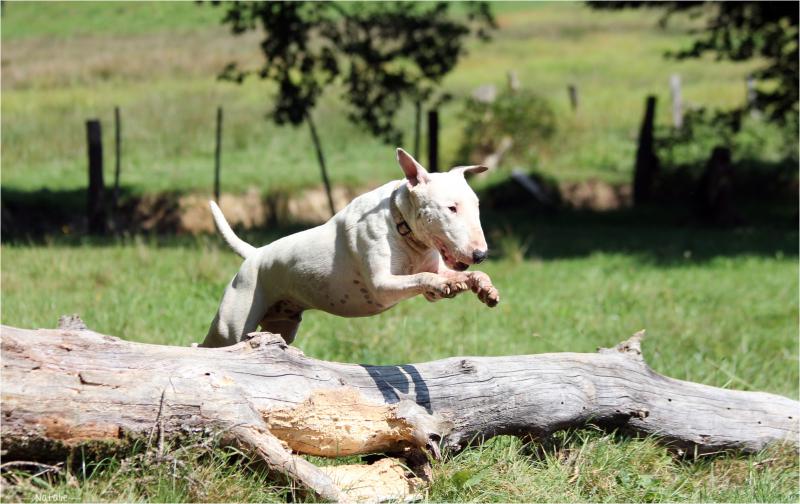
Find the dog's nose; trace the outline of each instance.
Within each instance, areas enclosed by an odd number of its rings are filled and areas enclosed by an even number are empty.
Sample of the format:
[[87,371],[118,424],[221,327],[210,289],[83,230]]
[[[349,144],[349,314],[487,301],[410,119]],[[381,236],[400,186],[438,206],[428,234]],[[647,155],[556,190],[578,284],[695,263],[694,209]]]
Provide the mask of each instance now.
[[472,255],[473,261],[473,262],[477,264],[483,262],[486,258],[488,254],[488,251],[484,250],[476,250],[478,249],[474,250]]

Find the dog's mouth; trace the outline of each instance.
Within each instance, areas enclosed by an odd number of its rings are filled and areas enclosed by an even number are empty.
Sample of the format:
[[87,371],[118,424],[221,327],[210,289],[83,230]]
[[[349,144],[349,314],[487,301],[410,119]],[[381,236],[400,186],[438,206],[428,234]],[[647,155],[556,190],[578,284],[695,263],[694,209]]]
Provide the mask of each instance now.
[[444,246],[440,245],[438,249],[446,265],[450,268],[457,271],[464,271],[469,268],[469,264],[456,260],[447,250]]

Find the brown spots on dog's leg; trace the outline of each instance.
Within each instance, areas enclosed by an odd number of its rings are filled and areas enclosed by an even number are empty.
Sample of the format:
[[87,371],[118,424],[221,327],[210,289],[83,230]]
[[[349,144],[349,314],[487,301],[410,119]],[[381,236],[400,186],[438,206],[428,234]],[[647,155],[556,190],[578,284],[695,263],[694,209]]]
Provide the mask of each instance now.
[[365,288],[361,288],[360,291],[363,297],[365,303],[369,305],[373,305],[374,303],[370,296],[369,291]]
[[356,285],[360,284],[361,283],[357,280],[353,280],[353,284]]

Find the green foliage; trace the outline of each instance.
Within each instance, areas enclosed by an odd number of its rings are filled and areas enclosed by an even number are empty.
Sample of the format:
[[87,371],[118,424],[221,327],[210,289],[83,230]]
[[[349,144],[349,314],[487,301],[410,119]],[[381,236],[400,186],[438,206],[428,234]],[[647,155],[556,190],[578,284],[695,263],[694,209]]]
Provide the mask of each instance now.
[[672,2],[613,1],[609,2],[589,2],[594,8],[610,8],[645,7],[666,9],[661,23],[665,25],[671,15],[687,12],[695,16],[705,15],[707,20],[705,29],[688,48],[667,53],[677,58],[698,58],[707,53],[712,53],[719,59],[735,61],[759,60],[764,62],[752,75],[763,82],[758,92],[754,108],[765,112],[770,120],[780,123],[798,123],[798,81],[800,74],[798,63],[798,6],[791,2],[704,2],[700,1]]
[[473,163],[479,162],[487,155],[496,151],[505,138],[513,142],[507,156],[515,162],[536,165],[537,153],[556,133],[556,117],[554,111],[545,99],[530,90],[523,89],[516,91],[506,90],[498,94],[495,99],[489,102],[471,97],[466,99],[460,118],[463,128],[463,136],[458,155],[459,161]]
[[758,180],[759,187],[764,191],[771,182],[788,184],[796,173],[798,150],[796,139],[789,138],[786,129],[757,117],[743,117],[738,113],[723,113],[710,111],[706,109],[697,109],[685,114],[682,128],[659,127],[655,136],[656,149],[666,176],[679,172],[684,176],[688,176],[686,191],[690,191],[694,182],[701,176],[713,149],[719,146],[728,148],[731,152],[740,178],[747,176],[750,183]]
[[[308,116],[325,88],[335,83],[343,85],[343,97],[352,107],[348,117],[388,143],[402,144],[402,132],[396,125],[396,114],[405,99],[423,100],[429,98],[445,75],[451,71],[465,51],[466,37],[473,32],[485,40],[487,30],[495,25],[487,3],[471,2],[466,4],[468,15],[464,21],[450,14],[450,3],[408,3],[402,2],[343,4],[332,2],[237,2],[226,4],[225,22],[236,35],[261,28],[266,36],[259,46],[266,60],[257,76],[277,83],[273,116],[277,123],[299,124]],[[231,62],[222,74],[224,78],[240,82],[254,71],[240,70],[236,64]]]
[[[771,120],[782,122],[796,122],[798,115],[798,6],[785,2],[711,2],[716,9],[715,17],[709,22],[706,35],[696,40],[691,47],[675,54],[678,58],[699,57],[708,52],[716,54],[718,58],[740,61],[758,58],[765,60],[766,64],[752,74],[764,82],[778,84],[774,86],[764,86],[758,90],[754,108],[764,111]],[[672,9],[676,11],[692,8],[677,1]]]

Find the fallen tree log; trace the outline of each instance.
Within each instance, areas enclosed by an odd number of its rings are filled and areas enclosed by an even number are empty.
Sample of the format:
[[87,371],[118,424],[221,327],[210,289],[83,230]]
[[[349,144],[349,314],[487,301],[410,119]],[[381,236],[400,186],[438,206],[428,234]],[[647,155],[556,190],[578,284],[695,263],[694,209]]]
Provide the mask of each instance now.
[[[121,447],[135,440],[181,439],[188,435],[221,433],[221,440],[238,444],[322,498],[341,501],[364,496],[341,483],[353,478],[338,468],[321,469],[295,454],[334,456],[374,453],[415,453],[427,449],[437,457],[441,448],[455,451],[498,434],[545,436],[557,430],[589,424],[656,437],[674,448],[704,453],[725,450],[758,451],[774,441],[798,444],[800,402],[769,393],[729,390],[663,377],[647,367],[640,353],[640,333],[612,349],[601,349],[597,354],[561,353],[506,357],[456,357],[427,363],[383,366],[345,364],[311,359],[273,334],[257,333],[249,340],[228,348],[190,348],[134,343],[87,330],[78,319],[55,330],[26,330],[2,325],[2,447],[5,459],[48,460],[65,456],[77,447]],[[397,466],[383,464],[378,471],[395,479],[387,496],[384,482],[365,493],[404,499],[418,483]]]

